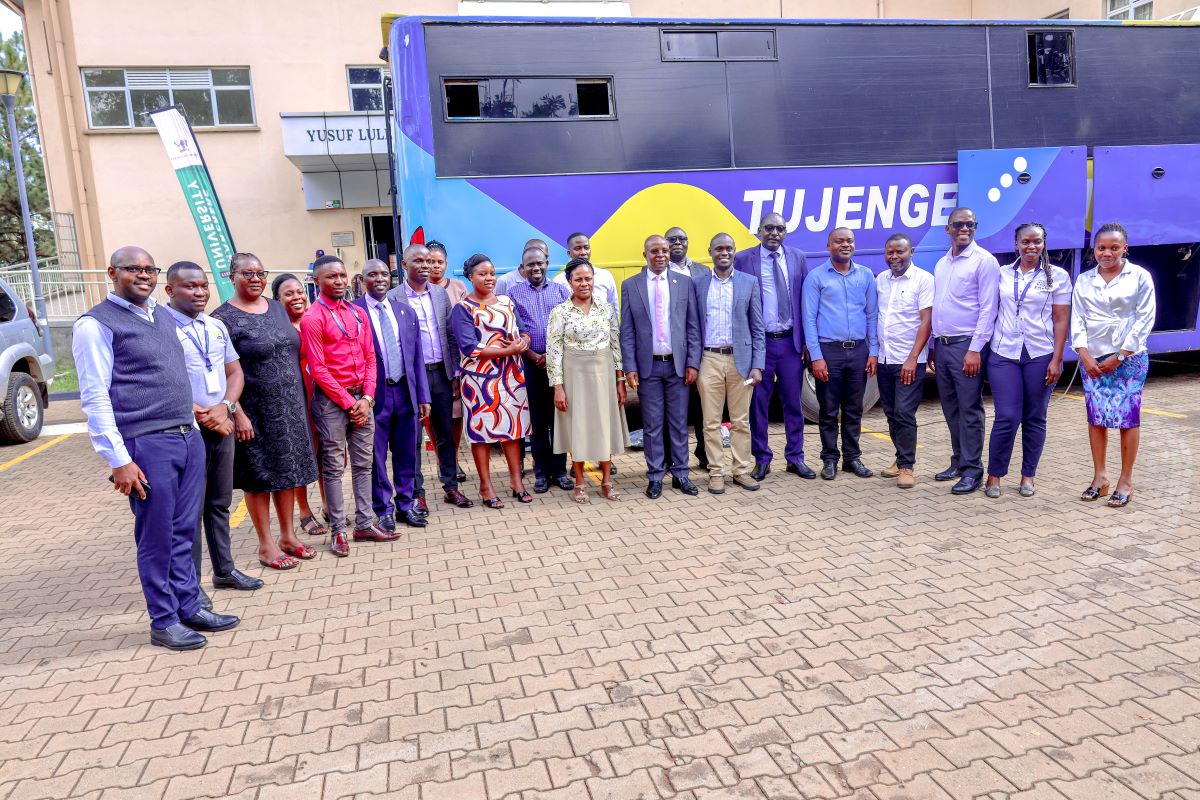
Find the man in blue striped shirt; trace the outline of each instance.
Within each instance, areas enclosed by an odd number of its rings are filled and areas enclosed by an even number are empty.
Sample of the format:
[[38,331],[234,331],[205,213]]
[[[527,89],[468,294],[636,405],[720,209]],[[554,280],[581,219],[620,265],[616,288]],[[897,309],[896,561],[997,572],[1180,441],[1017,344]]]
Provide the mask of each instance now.
[[[866,379],[874,375],[878,358],[878,301],[876,283],[871,269],[853,262],[855,236],[848,228],[837,228],[830,233],[827,243],[831,258],[808,274],[803,285],[803,309],[805,338],[812,362],[819,408],[819,426],[822,445],[822,479],[834,480],[840,456],[844,470],[865,479],[875,474],[863,465],[859,443]],[[838,449],[839,414],[842,450]]]

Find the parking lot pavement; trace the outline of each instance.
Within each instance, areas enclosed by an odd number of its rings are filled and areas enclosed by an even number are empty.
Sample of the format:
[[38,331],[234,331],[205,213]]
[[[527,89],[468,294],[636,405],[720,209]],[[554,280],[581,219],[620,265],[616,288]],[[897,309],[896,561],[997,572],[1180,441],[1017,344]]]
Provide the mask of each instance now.
[[[1037,494],[957,498],[930,478],[948,459],[948,437],[935,402],[922,405],[916,489],[902,492],[879,478],[809,482],[775,470],[758,493],[643,498],[640,453],[619,459],[623,501],[579,507],[557,488],[524,508],[450,510],[435,502],[430,528],[406,532],[397,544],[355,544],[347,560],[322,555],[291,572],[263,574],[268,586],[252,594],[214,592],[217,610],[243,615],[240,628],[212,636],[206,649],[177,655],[151,647],[135,572],[130,515],[83,434],[60,434],[0,454],[0,800],[48,798],[329,797],[358,796],[434,799],[833,798],[1192,798],[1200,791],[1200,455],[1200,401],[1195,375],[1153,378],[1146,391],[1143,446],[1134,501],[1123,511],[1077,501],[1091,474],[1083,405],[1078,398],[1054,399]],[[881,412],[865,419],[864,461],[877,470],[892,460]],[[258,576],[252,533],[244,516],[234,533],[237,563]],[[817,461],[815,427],[808,428],[809,464]]]

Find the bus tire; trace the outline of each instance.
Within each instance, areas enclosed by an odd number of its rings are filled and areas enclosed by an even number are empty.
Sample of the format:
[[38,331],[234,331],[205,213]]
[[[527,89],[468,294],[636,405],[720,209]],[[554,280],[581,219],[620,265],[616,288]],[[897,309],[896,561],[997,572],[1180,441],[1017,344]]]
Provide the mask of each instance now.
[[[806,369],[804,375],[803,391],[801,400],[805,419],[811,423],[816,423],[819,418],[819,406],[815,390],[816,380],[810,369]],[[867,413],[879,400],[879,393],[877,379],[873,376],[867,379],[864,395],[863,411]]]

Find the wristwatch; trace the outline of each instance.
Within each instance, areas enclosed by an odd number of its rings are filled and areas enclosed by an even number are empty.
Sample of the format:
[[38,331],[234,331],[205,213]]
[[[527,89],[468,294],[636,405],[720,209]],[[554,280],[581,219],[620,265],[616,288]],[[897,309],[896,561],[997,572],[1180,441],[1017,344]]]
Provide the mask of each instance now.
[[221,403],[227,408],[228,412],[229,418],[232,419],[238,409],[238,405],[236,401],[222,400]]
[[375,400],[372,396],[363,394],[363,399],[367,400],[368,403],[371,408],[374,408],[375,404]]
[[1126,359],[1125,353],[1118,351],[1116,355],[1119,362],[1124,362]]

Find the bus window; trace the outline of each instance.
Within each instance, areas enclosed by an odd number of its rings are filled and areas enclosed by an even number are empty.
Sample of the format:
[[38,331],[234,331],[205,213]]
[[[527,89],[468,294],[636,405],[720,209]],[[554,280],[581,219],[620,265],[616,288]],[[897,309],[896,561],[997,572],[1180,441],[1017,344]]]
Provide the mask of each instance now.
[[1029,86],[1075,86],[1073,35],[1073,31],[1065,30],[1053,31],[1028,31],[1028,52]]
[[564,78],[494,77],[481,79],[448,79],[444,81],[446,119],[452,121],[491,119],[529,119],[614,118],[610,78]]
[[754,60],[776,60],[775,30],[770,29],[749,30],[693,31],[662,30],[660,43],[662,61],[729,60],[735,61]]

